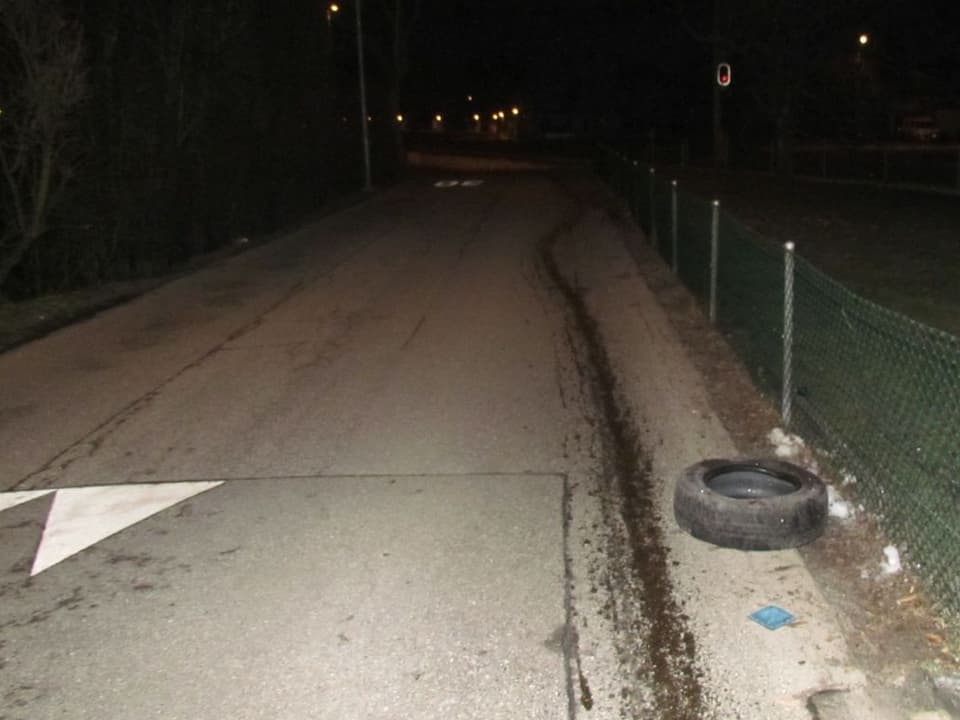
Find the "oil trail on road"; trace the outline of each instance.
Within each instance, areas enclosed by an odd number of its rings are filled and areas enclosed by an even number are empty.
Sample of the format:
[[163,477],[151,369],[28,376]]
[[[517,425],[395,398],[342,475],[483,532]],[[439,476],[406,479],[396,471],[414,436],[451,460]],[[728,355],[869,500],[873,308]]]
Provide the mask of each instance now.
[[[540,258],[548,276],[565,302],[573,332],[579,338],[581,351],[575,354],[580,369],[589,385],[600,423],[605,449],[604,472],[620,502],[619,512],[627,531],[626,548],[621,549],[626,556],[628,577],[618,578],[621,588],[638,587],[645,621],[620,629],[629,634],[641,634],[637,643],[643,655],[639,660],[640,670],[650,684],[658,716],[663,720],[701,720],[705,715],[705,700],[696,663],[696,643],[675,598],[668,568],[668,551],[664,542],[662,524],[656,505],[649,460],[645,458],[632,417],[619,399],[616,379],[595,320],[590,314],[580,288],[570,283],[559,269],[554,253],[557,241],[576,226],[578,217],[571,217],[540,241]],[[621,651],[635,652],[636,646]]]

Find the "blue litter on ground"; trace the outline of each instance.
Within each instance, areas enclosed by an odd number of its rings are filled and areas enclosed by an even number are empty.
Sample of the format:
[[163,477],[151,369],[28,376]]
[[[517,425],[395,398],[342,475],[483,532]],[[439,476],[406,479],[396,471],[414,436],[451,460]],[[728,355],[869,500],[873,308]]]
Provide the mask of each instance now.
[[774,630],[793,622],[795,618],[791,613],[777,606],[771,605],[756,611],[749,616],[750,619],[770,630]]

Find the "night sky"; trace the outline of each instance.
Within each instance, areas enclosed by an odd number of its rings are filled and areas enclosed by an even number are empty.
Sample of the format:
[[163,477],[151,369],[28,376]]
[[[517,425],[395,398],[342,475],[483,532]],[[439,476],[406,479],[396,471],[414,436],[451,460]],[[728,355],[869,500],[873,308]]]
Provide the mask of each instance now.
[[[514,103],[543,111],[614,112],[627,124],[676,127],[705,122],[709,111],[713,68],[710,44],[713,0],[667,0],[652,2],[621,0],[581,0],[575,3],[492,0],[422,0],[420,17],[411,50],[411,70],[407,87],[407,103],[424,112],[459,111],[468,93],[474,95],[478,110]],[[875,103],[892,104],[907,96],[934,95],[959,101],[960,24],[949,20],[958,14],[955,0],[892,1],[886,0],[722,0],[721,30],[728,42],[724,55],[734,63],[735,84],[729,92],[731,104],[748,113],[762,84],[783,61],[794,66],[784,77],[802,96],[796,102],[836,104],[826,100],[823,78],[811,80],[816,65],[821,75],[840,75],[856,62],[861,76],[869,76]],[[872,36],[865,64],[857,56],[856,37],[863,31]],[[828,91],[844,93],[843,86]]]
[[[792,146],[810,141],[865,143],[923,139],[915,129],[927,127],[927,139],[960,141],[960,29],[958,0],[392,0],[364,0],[363,7],[364,93],[360,92],[355,0],[286,0],[19,0],[5,3],[0,28],[0,146],[24,155],[8,165],[17,171],[0,189],[0,217],[21,219],[20,242],[6,264],[0,256],[0,294],[17,299],[108,280],[159,272],[246,232],[268,232],[331,197],[366,183],[366,167],[357,162],[367,130],[372,178],[389,183],[404,173],[404,150],[416,142],[487,142],[568,139],[685,148],[691,161],[778,154],[785,173]],[[52,199],[43,243],[16,210],[33,192]],[[715,83],[716,52],[733,67],[733,83],[721,92]],[[44,184],[55,180],[66,188],[62,196]],[[47,173],[43,159],[53,157],[58,165]],[[502,122],[489,116],[494,109],[508,113]],[[361,97],[365,99],[367,122],[361,122]]]
[[[660,93],[674,84],[673,77],[706,61],[705,49],[670,19],[674,12],[668,3],[642,3],[619,0],[584,0],[575,4],[532,0],[521,2],[486,0],[473,3],[424,0],[419,24],[411,54],[410,97],[422,102],[453,103],[471,93],[481,106],[534,105],[555,110],[613,107],[619,110],[647,108],[655,86]],[[656,73],[650,73],[652,63],[660,67]]]

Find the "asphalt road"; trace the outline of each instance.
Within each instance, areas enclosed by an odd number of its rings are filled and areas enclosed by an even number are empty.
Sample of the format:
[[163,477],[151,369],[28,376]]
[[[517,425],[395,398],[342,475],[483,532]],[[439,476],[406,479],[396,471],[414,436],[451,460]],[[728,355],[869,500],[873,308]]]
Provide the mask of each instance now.
[[[596,202],[598,188],[581,176],[518,172],[483,175],[478,186],[437,187],[428,175],[72,327],[0,356],[0,613],[0,719],[145,718],[603,718],[807,718],[810,694],[855,686],[832,618],[795,553],[754,555],[717,550],[677,532],[665,503],[677,464],[732,450],[676,340],[623,250],[620,228]],[[775,636],[744,619],[759,600],[789,603],[807,623]],[[641,426],[621,420],[629,409]]]

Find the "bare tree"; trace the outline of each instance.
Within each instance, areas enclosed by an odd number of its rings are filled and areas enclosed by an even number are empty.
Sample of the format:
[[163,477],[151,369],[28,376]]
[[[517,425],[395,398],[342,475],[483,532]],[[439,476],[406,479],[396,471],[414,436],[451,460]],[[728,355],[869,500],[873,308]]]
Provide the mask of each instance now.
[[67,19],[58,0],[0,0],[0,108],[0,167],[3,177],[0,205],[3,209],[3,226],[0,230],[0,288],[31,247],[48,232],[51,215],[62,199],[76,168],[76,156],[69,151],[78,131],[73,122],[74,112],[86,97],[87,87],[82,30],[77,22]]
[[180,150],[199,135],[208,119],[211,103],[216,93],[214,67],[220,55],[243,34],[249,21],[249,9],[245,0],[220,0],[214,4],[164,0],[149,0],[142,5],[149,19],[149,31],[145,38],[163,81],[164,116],[158,120],[168,126],[173,146]]

